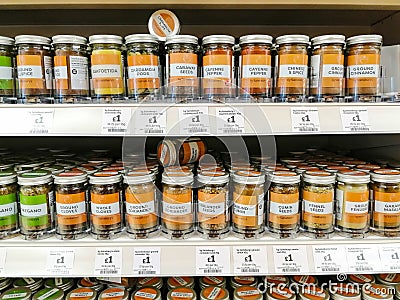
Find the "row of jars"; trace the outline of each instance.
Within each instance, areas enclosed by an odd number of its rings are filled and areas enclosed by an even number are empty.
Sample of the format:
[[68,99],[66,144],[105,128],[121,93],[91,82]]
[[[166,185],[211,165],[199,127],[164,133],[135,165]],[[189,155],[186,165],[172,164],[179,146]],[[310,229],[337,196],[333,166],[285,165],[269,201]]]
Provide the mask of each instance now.
[[[240,38],[237,46],[232,35],[211,35],[203,38],[201,56],[198,38],[190,35],[177,35],[166,38],[164,50],[157,37],[147,34],[135,34],[125,37],[125,45],[122,37],[115,35],[94,35],[89,37],[89,48],[85,37],[69,35],[58,35],[50,39],[42,36],[20,35],[14,38],[0,37],[1,67],[0,96],[7,97],[17,96],[21,101],[33,103],[51,101],[53,95],[61,103],[71,103],[94,100],[106,103],[130,100],[169,101],[184,102],[190,100],[223,101],[270,101],[274,95],[274,101],[285,102],[305,101],[310,94],[312,101],[338,101],[347,96],[357,101],[375,101],[380,95],[380,59],[382,35],[363,35],[351,37],[346,40],[343,35],[324,35],[311,39],[305,35],[288,35],[277,37],[274,44],[270,35],[247,35]],[[161,88],[163,82],[166,87],[164,92]],[[277,56],[272,55],[275,49]],[[165,73],[162,67],[165,62]]]

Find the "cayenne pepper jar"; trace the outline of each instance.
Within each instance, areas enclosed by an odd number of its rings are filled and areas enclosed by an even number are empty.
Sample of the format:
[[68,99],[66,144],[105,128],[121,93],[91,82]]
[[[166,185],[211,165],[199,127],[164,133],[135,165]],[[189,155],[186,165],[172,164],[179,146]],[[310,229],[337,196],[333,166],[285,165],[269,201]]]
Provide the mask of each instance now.
[[14,39],[8,37],[0,36],[0,97],[5,98],[9,98],[15,96],[15,81],[14,74],[15,58],[14,43]]

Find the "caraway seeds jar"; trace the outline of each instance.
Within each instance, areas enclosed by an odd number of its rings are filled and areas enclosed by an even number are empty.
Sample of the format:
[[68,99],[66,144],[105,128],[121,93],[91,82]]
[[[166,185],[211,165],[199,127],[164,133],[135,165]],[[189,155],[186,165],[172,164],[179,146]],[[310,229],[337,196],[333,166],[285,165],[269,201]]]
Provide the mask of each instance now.
[[15,96],[15,71],[14,73],[15,62],[14,39],[8,37],[0,36],[0,98],[0,102],[4,102],[9,103],[10,98]]
[[17,197],[17,192],[18,188],[17,183],[17,176],[14,172],[0,171],[0,239],[12,237],[19,231],[18,220]]

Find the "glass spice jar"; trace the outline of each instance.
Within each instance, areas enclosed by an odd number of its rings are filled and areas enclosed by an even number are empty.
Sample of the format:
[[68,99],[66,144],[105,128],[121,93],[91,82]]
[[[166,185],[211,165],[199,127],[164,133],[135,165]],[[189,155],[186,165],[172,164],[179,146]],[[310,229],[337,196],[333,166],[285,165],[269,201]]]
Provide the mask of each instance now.
[[202,140],[198,139],[183,140],[174,140],[164,139],[158,144],[157,151],[158,160],[162,166],[166,167],[176,165],[185,165],[194,163],[198,161],[201,157],[205,155],[207,151],[207,147],[206,143]]
[[14,43],[14,39],[8,37],[0,36],[0,97],[2,98],[2,102],[7,102],[7,98],[14,97],[15,95],[15,78],[14,73],[15,58]]
[[17,183],[17,176],[15,173],[6,171],[0,171],[0,239],[12,237],[19,231],[18,219],[17,200],[17,192],[18,188]]
[[111,300],[128,300],[129,298],[129,291],[121,287],[109,287],[101,292],[99,295],[98,300],[108,299]]
[[235,289],[242,286],[251,286],[256,287],[257,285],[257,278],[253,276],[235,276],[230,278],[230,287],[234,289]]
[[61,289],[57,288],[45,288],[40,290],[33,295],[32,300],[63,300],[64,298],[64,293]]
[[88,57],[87,40],[85,37],[73,35],[57,35],[52,37],[54,52],[54,74],[55,80],[54,93],[55,99],[62,103],[77,103],[88,102],[90,101],[89,78],[89,70]]
[[124,82],[124,64],[122,48],[123,44],[123,39],[121,36],[113,35],[93,35],[89,37],[89,42],[91,49],[91,77],[92,97],[102,103],[110,103],[123,100],[124,98],[125,87]]
[[88,213],[87,174],[80,171],[67,171],[54,175],[56,210],[56,236],[60,239],[79,239],[85,237],[90,230]]
[[85,287],[78,287],[67,294],[66,299],[67,300],[93,300],[97,299],[97,292],[93,288]]
[[177,102],[185,102],[199,98],[198,60],[198,55],[199,49],[197,37],[190,35],[176,35],[167,37],[165,44],[166,48],[166,57],[165,82],[167,91],[166,92],[167,97]]
[[337,179],[335,195],[335,230],[341,235],[354,238],[361,237],[365,237],[369,229],[369,191],[370,175],[364,172],[349,170],[344,170],[337,173]]
[[266,300],[281,300],[285,299],[290,300],[295,300],[296,298],[296,294],[294,294],[292,290],[286,287],[278,286],[273,286],[269,288],[268,287],[266,294]]
[[149,102],[148,101],[158,100],[160,95],[161,79],[160,54],[159,51],[159,40],[155,36],[148,34],[135,34],[124,37],[127,49],[128,83],[128,97],[136,100]]
[[115,172],[97,172],[90,176],[89,175],[90,192],[91,214],[91,233],[95,239],[113,239],[118,237],[123,230],[122,211],[122,194],[121,175]]
[[225,35],[210,35],[203,38],[202,42],[203,54],[203,67],[202,98],[208,101],[222,102],[235,96],[235,91],[236,87],[234,84],[234,58],[233,47],[235,43],[235,39],[233,36]]
[[197,298],[196,293],[192,288],[188,287],[178,287],[180,288],[176,288],[169,291],[167,295],[167,300],[196,300]]
[[226,287],[226,278],[221,276],[207,276],[203,277],[200,277],[199,281],[199,285],[201,289],[203,289],[210,286]]
[[54,225],[54,195],[52,175],[50,172],[38,169],[39,170],[29,171],[18,175],[19,193],[19,216],[20,230],[23,238],[29,240],[48,238],[55,230]]
[[15,43],[17,47],[17,55],[16,59],[17,71],[17,95],[20,100],[25,103],[32,103],[51,102],[52,90],[52,63],[50,39],[42,36],[28,35],[19,35],[15,37]]
[[243,239],[250,239],[259,238],[265,231],[264,225],[265,221],[264,196],[264,192],[265,174],[257,171],[238,171],[232,174],[233,182],[233,197],[232,220],[232,228],[235,235]]
[[275,91],[276,101],[283,102],[301,102],[306,100],[308,85],[308,57],[309,37],[305,35],[285,35],[276,38],[276,44],[277,52],[275,72]]
[[365,300],[393,300],[394,297],[393,292],[394,287],[387,287],[387,286],[375,283],[371,283],[373,284],[366,284],[362,286],[362,299]]
[[259,291],[257,287],[249,286],[243,286],[236,288],[234,291],[234,295],[233,300],[262,300],[263,298],[263,294]]
[[263,102],[272,97],[272,80],[271,55],[272,37],[268,35],[246,35],[239,38],[240,52],[240,76],[239,83],[240,91],[239,95],[246,98],[251,97],[252,102]]
[[352,97],[352,101],[369,102],[375,102],[380,96],[380,78],[381,74],[380,67],[382,40],[382,35],[360,35],[358,36],[354,36],[347,39],[347,65],[346,88],[346,95]]
[[393,236],[400,236],[400,171],[392,169],[378,169],[370,173],[371,177],[371,222],[370,226],[371,230],[380,235],[392,237]]
[[195,284],[194,278],[192,277],[171,277],[167,279],[167,284],[168,290],[169,290],[180,287],[187,287],[194,288]]
[[209,172],[203,171],[197,177],[199,184],[197,199],[198,199],[198,212],[197,218],[198,224],[197,229],[201,236],[201,237],[209,239],[222,239],[228,235],[230,228],[230,218],[229,209],[230,205],[229,200],[229,190],[228,186],[229,176],[226,172]]
[[157,193],[156,195],[157,188],[154,183],[155,175],[151,173],[142,171],[134,171],[129,173],[124,178],[125,186],[125,217],[126,229],[129,236],[135,238],[147,238],[156,235],[159,231],[160,227],[159,222],[159,204],[157,200]]
[[161,300],[161,293],[159,289],[152,287],[145,286],[145,287],[138,288],[135,292],[132,293],[132,295],[131,300],[143,300],[150,299],[157,300]]
[[200,300],[229,300],[229,293],[227,289],[223,287],[212,286],[208,286],[210,287],[203,288],[200,293]]
[[322,36],[314,37],[311,41],[312,46],[311,67],[310,90],[310,95],[313,96],[315,101],[322,102],[336,102],[344,97],[345,82],[344,75],[344,58],[345,36],[341,35],[324,35]]
[[298,234],[300,222],[299,200],[300,198],[300,175],[294,172],[281,171],[277,171],[269,174],[268,179],[270,186],[268,192],[267,213],[268,211],[267,220],[267,227],[274,237],[283,238],[293,238]]
[[163,279],[159,277],[144,277],[146,278],[141,278],[137,283],[137,288],[147,287],[151,287],[161,290],[163,286]]
[[167,238],[174,239],[185,239],[189,237],[193,234],[195,225],[194,224],[194,209],[192,185],[193,185],[193,174],[191,173],[178,172],[174,173],[168,173],[164,172],[162,176],[163,189],[162,208],[162,232]]

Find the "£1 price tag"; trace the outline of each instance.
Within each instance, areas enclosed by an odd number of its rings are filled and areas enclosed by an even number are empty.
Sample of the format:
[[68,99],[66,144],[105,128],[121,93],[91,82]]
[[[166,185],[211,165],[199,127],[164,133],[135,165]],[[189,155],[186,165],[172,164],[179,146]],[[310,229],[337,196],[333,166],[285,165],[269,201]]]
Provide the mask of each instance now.
[[307,247],[302,245],[297,246],[274,246],[273,248],[275,269],[275,273],[289,274],[308,273],[309,271],[309,265],[307,253]]
[[102,121],[102,125],[101,134],[122,134],[126,133],[131,117],[131,108],[121,107],[116,107],[114,108],[103,108]]
[[319,273],[331,273],[340,272],[344,273],[348,271],[347,264],[346,256],[342,254],[344,254],[346,250],[344,246],[336,246],[332,245],[332,246],[326,245],[328,246],[313,246],[313,255],[314,259],[315,271]]
[[229,135],[239,135],[245,133],[245,126],[244,128],[245,121],[242,109],[227,106],[225,107],[220,107],[216,108],[217,126],[217,134],[222,135],[226,134]]
[[368,108],[352,107],[340,107],[341,118],[342,122],[343,131],[356,132],[360,132],[370,131],[371,127],[369,121],[369,117]]
[[314,107],[292,107],[291,110],[292,128],[292,132],[320,132],[320,122],[318,108]]
[[267,250],[266,246],[244,246],[242,247],[233,247],[233,256],[234,274],[259,275],[268,273],[268,267]]
[[355,245],[353,246],[346,246],[346,250],[348,265],[348,271],[354,273],[367,272],[365,273],[372,272],[377,272],[381,271],[381,263],[379,257],[379,251],[377,245]]
[[141,135],[156,134],[166,134],[167,128],[167,117],[166,119],[167,114],[165,109],[161,107],[140,107],[135,110],[135,134]]
[[225,246],[221,246],[219,247],[196,247],[196,274],[199,275],[209,276],[212,275],[226,275],[230,273],[230,251],[229,247]]
[[161,248],[155,247],[151,248],[147,247],[140,248],[136,247],[138,248],[134,248],[134,254],[133,252],[134,257],[133,264],[133,275],[139,275],[143,276],[144,275],[153,276],[161,274]]
[[400,244],[386,244],[384,245],[379,245],[379,252],[381,260],[382,270],[384,272],[393,273],[391,272],[396,272],[400,271]]
[[122,271],[122,248],[96,248],[95,267],[94,274],[98,276],[106,276],[104,275],[116,276],[121,275]]
[[179,107],[179,115],[180,133],[184,135],[190,135],[198,133],[201,134],[210,133],[210,127],[209,112],[208,107]]
[[73,249],[64,250],[56,249],[49,249],[47,255],[47,261],[46,274],[51,275],[71,275],[74,263],[75,255],[75,250]]

